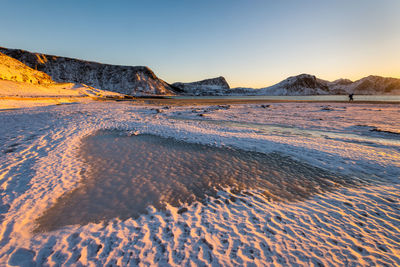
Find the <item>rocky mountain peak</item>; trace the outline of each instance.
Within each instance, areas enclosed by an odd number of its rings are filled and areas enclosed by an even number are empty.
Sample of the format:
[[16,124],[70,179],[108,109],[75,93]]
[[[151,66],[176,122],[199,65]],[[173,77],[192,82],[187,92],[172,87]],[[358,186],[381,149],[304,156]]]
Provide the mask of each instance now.
[[332,82],[330,82],[331,84],[340,85],[348,85],[353,83],[354,82],[349,79],[345,79],[341,78],[342,79],[338,79]]
[[316,78],[316,76],[308,74],[299,74],[301,75],[293,76],[288,78],[282,82],[282,86],[283,86],[288,89],[295,89],[306,88],[315,89],[320,88],[318,89],[328,90],[328,88],[326,84],[326,82]]
[[301,74],[296,76],[292,76],[272,86],[260,89],[259,94],[274,95],[303,95],[324,94],[328,94],[329,88],[326,81],[316,78],[316,76],[308,74]]

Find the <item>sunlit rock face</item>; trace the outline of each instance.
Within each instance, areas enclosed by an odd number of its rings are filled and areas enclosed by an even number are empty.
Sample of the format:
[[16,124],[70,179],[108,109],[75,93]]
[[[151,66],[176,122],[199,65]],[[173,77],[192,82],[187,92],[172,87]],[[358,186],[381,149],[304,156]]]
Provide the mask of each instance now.
[[220,77],[209,79],[207,79],[195,82],[187,83],[180,83],[182,82],[173,83],[172,86],[176,87],[182,94],[191,95],[224,95],[229,93],[230,86],[227,82],[224,77],[220,76]]
[[124,66],[104,64],[76,59],[29,52],[24,50],[0,48],[0,52],[5,54],[20,61],[33,69],[41,71],[50,75],[52,79],[58,82],[67,82],[82,83],[99,89],[112,91],[124,94],[133,95],[173,95],[174,91],[170,85],[156,76],[148,67],[142,66]]
[[0,52],[0,80],[6,80],[11,81],[28,83],[35,84],[50,84],[54,83],[50,76],[45,73],[41,72],[31,68],[19,61]]
[[331,190],[340,186],[353,184],[347,177],[340,176],[278,154],[265,154],[228,148],[221,148],[191,143],[145,134],[130,136],[126,132],[112,131],[101,131],[84,139],[80,151],[86,169],[83,173],[81,184],[74,190],[61,197],[56,203],[39,218],[37,231],[53,230],[66,225],[84,224],[117,218],[125,219],[146,213],[146,209],[151,206],[162,210],[166,203],[176,207],[196,201],[203,201],[209,196],[216,196],[217,191],[228,188],[237,192],[244,192],[248,189],[261,190],[266,200],[282,200],[286,201],[301,200],[315,194]]

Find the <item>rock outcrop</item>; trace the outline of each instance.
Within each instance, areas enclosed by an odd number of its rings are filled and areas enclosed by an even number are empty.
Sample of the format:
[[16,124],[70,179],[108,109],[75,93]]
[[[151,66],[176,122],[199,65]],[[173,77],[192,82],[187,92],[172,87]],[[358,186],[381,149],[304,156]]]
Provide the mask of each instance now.
[[77,59],[49,55],[37,53],[16,49],[9,49],[0,47],[0,52],[20,61],[30,67],[36,70],[41,71],[49,75],[55,82],[72,82],[85,84],[100,89],[131,95],[171,95],[175,94],[173,88],[167,83],[156,76],[148,67],[142,66],[124,66],[104,64]]
[[189,95],[224,95],[229,94],[230,87],[224,77],[220,76],[220,77],[202,80],[197,82],[185,83],[177,82],[172,84],[176,91],[178,91],[182,94]]

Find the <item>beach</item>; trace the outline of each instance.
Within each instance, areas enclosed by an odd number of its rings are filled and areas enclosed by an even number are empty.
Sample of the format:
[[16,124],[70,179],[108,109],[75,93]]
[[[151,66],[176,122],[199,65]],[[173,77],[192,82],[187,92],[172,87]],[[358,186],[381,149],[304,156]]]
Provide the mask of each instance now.
[[[398,265],[400,250],[398,234],[400,229],[399,175],[400,163],[400,106],[384,103],[365,103],[245,101],[233,104],[232,100],[184,101],[174,105],[176,100],[144,99],[137,101],[93,101],[6,110],[0,111],[1,154],[1,238],[0,261],[5,264],[70,265],[169,265],[174,266],[190,264],[205,265]],[[327,183],[315,184],[311,193],[299,199],[267,197],[266,190],[274,196],[274,187],[247,187],[242,190],[229,186],[219,189],[198,201],[164,203],[163,207],[148,206],[139,216],[112,218],[81,224],[65,224],[50,230],[35,231],[39,218],[55,205],[61,197],[82,187],[86,179],[97,183],[86,174],[92,165],[82,154],[85,138],[95,136],[99,130],[111,130],[126,138],[149,134],[188,143],[205,145],[214,148],[238,149],[267,156],[281,164],[282,168],[295,171],[299,168],[314,168],[330,174],[326,176]],[[340,177],[352,183],[340,183],[335,177]],[[291,159],[282,162],[281,157]],[[110,169],[116,167],[110,162]]]

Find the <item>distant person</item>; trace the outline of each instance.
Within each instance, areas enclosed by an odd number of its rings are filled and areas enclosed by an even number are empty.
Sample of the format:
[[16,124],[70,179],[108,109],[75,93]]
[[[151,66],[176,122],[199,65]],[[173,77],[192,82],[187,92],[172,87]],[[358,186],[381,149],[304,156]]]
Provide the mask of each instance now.
[[354,101],[354,97],[353,99],[354,94],[352,93],[350,94],[349,94],[348,98],[349,96],[349,102]]

